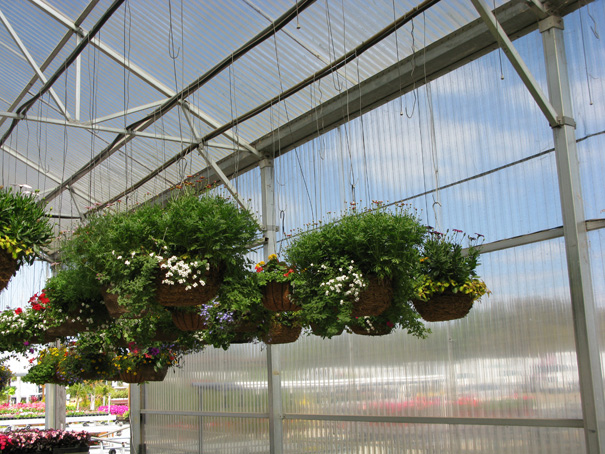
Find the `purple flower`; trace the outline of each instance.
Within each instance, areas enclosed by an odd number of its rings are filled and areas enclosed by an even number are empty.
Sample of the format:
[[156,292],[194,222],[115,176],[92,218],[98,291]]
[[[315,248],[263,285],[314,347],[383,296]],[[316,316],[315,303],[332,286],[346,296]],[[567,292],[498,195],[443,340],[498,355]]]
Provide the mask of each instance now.
[[28,346],[30,343],[27,341],[25,341],[22,343],[26,346]]

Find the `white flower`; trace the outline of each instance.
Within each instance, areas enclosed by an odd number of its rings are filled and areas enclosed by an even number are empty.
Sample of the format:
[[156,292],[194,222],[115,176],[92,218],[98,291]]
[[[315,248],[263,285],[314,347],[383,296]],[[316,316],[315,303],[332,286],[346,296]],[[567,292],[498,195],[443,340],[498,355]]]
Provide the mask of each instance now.
[[132,251],[131,254],[132,257],[134,257],[136,253],[135,251]]
[[192,285],[194,288],[198,286],[198,283],[196,282],[195,281]]
[[122,258],[121,254],[120,256],[117,256],[118,261],[119,260],[123,259]]
[[130,263],[130,261],[126,260],[125,262],[125,266],[126,264],[128,266]]

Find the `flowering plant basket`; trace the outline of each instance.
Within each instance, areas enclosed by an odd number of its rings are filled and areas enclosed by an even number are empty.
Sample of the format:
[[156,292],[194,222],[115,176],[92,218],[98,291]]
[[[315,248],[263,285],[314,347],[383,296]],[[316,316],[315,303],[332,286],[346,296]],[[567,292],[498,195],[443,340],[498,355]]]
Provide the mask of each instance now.
[[44,349],[39,353],[35,364],[31,367],[23,378],[24,381],[41,385],[48,383],[54,384],[69,385],[79,381],[77,377],[70,377],[60,374],[59,371],[61,364],[65,359],[68,354],[66,346],[64,346],[59,348],[55,347]]
[[408,301],[413,294],[413,273],[418,266],[419,252],[426,230],[414,213],[402,206],[387,208],[377,201],[373,210],[357,210],[354,206],[337,220],[318,225],[314,230],[302,232],[286,250],[286,257],[300,272],[293,278],[293,297],[301,304],[304,324],[314,324],[316,332],[328,337],[338,334],[344,326],[357,317],[380,315],[394,304],[400,307],[402,313],[410,315],[405,309]]
[[86,225],[80,227],[64,246],[64,255],[70,260],[88,267],[96,273],[100,282],[109,287],[108,293],[117,295],[117,303],[136,315],[157,304],[180,307],[201,305],[211,300],[216,296],[224,278],[240,268],[249,245],[258,234],[259,228],[251,214],[239,208],[229,199],[213,195],[200,196],[186,190],[176,195],[163,206],[147,204],[128,211],[113,210],[91,217]]
[[9,367],[3,364],[0,364],[0,391],[2,391],[11,384],[10,383],[10,382],[13,376],[13,374]]
[[3,433],[0,437],[0,451],[4,454],[18,454],[35,453],[46,454],[69,453],[88,453],[91,442],[91,435],[86,431],[76,432],[52,429],[47,430],[29,429],[21,429]]
[[178,360],[181,353],[170,349],[162,349],[153,347],[142,350],[132,344],[126,351],[116,354],[113,360],[113,364],[119,374],[121,381],[128,383],[142,383],[148,381],[163,381],[169,368],[178,364]]
[[[489,292],[484,282],[478,278],[476,271],[479,261],[480,247],[475,243],[483,236],[479,235],[470,237],[460,230],[454,230],[445,234],[432,230],[423,245],[420,261],[420,271],[414,284],[415,296],[412,301],[416,309],[424,320],[434,322],[452,320],[465,317],[472,307],[474,302]],[[462,244],[466,239],[468,246],[465,252]]]
[[4,188],[0,185],[0,291],[6,287],[9,281],[23,263],[32,264],[40,248],[48,244],[53,237],[52,228],[42,206],[36,200],[36,195],[20,191],[14,191],[10,188]]
[[295,342],[300,336],[302,330],[302,326],[299,315],[288,312],[283,312],[281,313],[274,313],[269,319],[267,324],[268,328],[267,332],[263,334],[261,338],[264,343],[269,344],[282,344]]
[[262,303],[266,309],[277,312],[290,311],[297,311],[302,308],[291,300],[291,284],[295,275],[295,270],[285,262],[279,260],[277,255],[273,254],[268,257],[267,262],[261,261],[255,266],[256,278],[263,292]]

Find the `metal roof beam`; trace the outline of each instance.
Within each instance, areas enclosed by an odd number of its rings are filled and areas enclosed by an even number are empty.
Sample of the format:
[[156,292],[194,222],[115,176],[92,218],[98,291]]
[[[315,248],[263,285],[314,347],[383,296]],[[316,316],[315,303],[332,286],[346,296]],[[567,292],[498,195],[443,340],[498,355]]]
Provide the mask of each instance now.
[[[121,54],[107,45],[97,38],[93,38],[90,43],[97,48],[117,63],[138,77],[152,87],[164,95],[170,98],[176,96],[176,92],[143,69],[126,58]],[[60,12],[43,0],[29,0],[60,23],[69,28],[74,32],[81,36],[85,36],[86,31],[82,29]],[[218,128],[220,124],[196,106],[191,105],[191,112],[202,121],[213,128]],[[227,130],[223,135],[235,143],[239,144],[258,157],[263,157],[251,145],[231,132]]]
[[125,116],[130,114],[135,113],[152,108],[156,107],[164,103],[166,99],[156,101],[138,106],[119,112],[107,115],[107,116],[96,118],[86,122],[82,122],[82,124],[94,125],[100,123]]
[[[73,30],[69,30],[63,37],[51,52],[44,62],[40,66],[40,70],[43,71],[48,67],[68,42],[74,32]],[[34,74],[34,75],[22,90],[12,103],[8,109],[10,111],[14,111],[22,100],[29,92],[38,79],[38,74]],[[74,27],[78,27],[85,20],[100,0],[91,0],[78,17],[74,23]],[[0,127],[6,119],[7,118],[0,118]]]
[[[172,97],[165,103],[144,118],[130,125],[128,131],[134,130],[139,131],[144,130],[173,108],[181,103],[190,95],[252,49],[272,36],[284,27],[297,16],[299,12],[304,10],[317,0],[300,0],[297,4],[290,8],[271,25],[262,30],[237,49]],[[46,199],[51,200],[56,197],[64,190],[66,186],[78,180],[88,173],[100,163],[109,157],[117,150],[132,140],[132,136],[121,134],[107,147],[99,153],[90,161],[72,175],[63,183],[48,194]],[[181,159],[181,152],[169,159],[147,176],[128,189],[130,191],[138,189],[147,181],[155,177],[175,162]],[[197,144],[193,146],[197,149]]]
[[[24,156],[16,150],[11,148],[6,145],[1,145],[0,149],[29,167],[40,173],[51,180],[57,183],[61,183],[61,178],[55,175],[51,172],[47,170],[42,168],[39,163],[31,160]],[[70,191],[72,191],[77,195],[85,200],[95,202],[99,202],[90,195],[88,195],[74,187],[69,187]]]
[[[69,122],[62,120],[35,116],[25,115],[9,112],[0,111],[0,117],[17,119],[27,121],[45,123],[54,125],[84,129],[94,132],[107,132],[127,135],[154,139],[184,144],[194,144],[198,142],[178,136],[175,136],[151,133],[133,131],[126,129],[75,122]],[[212,142],[208,142],[207,146],[220,149],[237,150],[237,148],[219,143]]]
[[507,35],[503,30],[494,14],[483,0],[471,0],[471,1],[492,34],[498,42],[514,68],[548,121],[551,127],[561,124],[562,120],[550,102],[547,96],[540,87],[537,81],[532,75],[529,69]]
[[[4,25],[13,40],[18,47],[28,63],[34,71],[39,79],[44,83],[48,82],[42,71],[33,58],[4,14],[0,11],[0,20]],[[55,89],[50,88],[50,94],[61,112],[66,119],[71,119],[71,117],[60,99],[54,90]]]

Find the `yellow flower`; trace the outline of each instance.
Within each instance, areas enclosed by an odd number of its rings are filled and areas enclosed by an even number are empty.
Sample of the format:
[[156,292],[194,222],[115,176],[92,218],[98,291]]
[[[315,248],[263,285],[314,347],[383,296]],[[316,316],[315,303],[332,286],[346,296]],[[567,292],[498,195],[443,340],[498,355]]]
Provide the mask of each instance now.
[[421,263],[429,259],[427,258],[429,257],[425,257],[421,259],[420,260]]
[[[269,261],[273,260],[277,260],[277,256],[276,254],[272,254],[268,256],[268,259]],[[264,265],[264,262],[260,262],[263,263]]]

